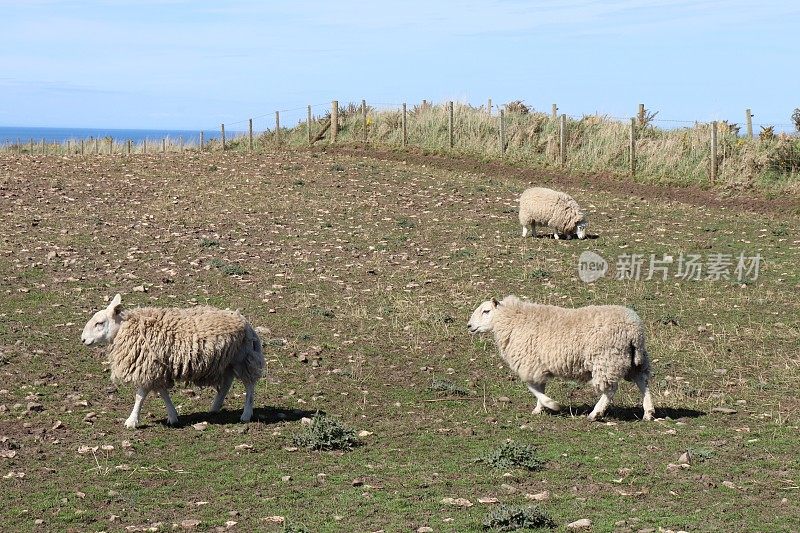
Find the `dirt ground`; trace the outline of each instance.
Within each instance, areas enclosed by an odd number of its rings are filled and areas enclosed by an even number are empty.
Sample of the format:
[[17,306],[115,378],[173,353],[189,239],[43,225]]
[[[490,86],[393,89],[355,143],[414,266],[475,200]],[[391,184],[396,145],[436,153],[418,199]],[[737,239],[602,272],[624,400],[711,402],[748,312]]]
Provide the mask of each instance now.
[[[163,531],[175,529],[253,531],[477,531],[499,505],[538,505],[561,530],[576,519],[591,519],[595,531],[798,531],[800,332],[800,242],[795,231],[798,204],[794,200],[719,196],[711,190],[662,188],[598,176],[569,176],[421,154],[344,148],[334,150],[78,157],[0,156],[0,481],[4,495],[0,526],[5,531]],[[132,387],[110,382],[104,351],[81,346],[80,333],[86,321],[118,291],[125,305],[186,306],[204,304],[240,309],[262,333],[268,369],[257,390],[254,422],[239,424],[244,389],[236,383],[221,414],[208,414],[214,391],[181,383],[172,391],[182,424],[167,428],[164,406],[156,396],[146,400],[142,426],[130,431],[122,425],[133,404]],[[598,397],[588,386],[558,379],[548,385],[548,394],[565,406],[560,414],[531,415],[535,399],[500,361],[492,339],[466,333],[468,315],[483,299],[511,294],[568,307],[608,302],[633,307],[646,323],[658,421],[643,423],[637,389],[624,383],[604,421],[591,423],[584,418]],[[569,191],[588,212],[590,240],[521,239],[515,201],[527,183],[545,183]],[[708,264],[715,253],[734,259],[727,276],[694,280],[674,276],[619,280],[610,275],[590,285],[578,280],[578,256],[591,250],[610,261],[636,253],[647,259],[697,254]],[[317,411],[334,417],[361,435],[353,450],[320,452],[298,448],[292,438]],[[508,441],[534,446],[542,469],[494,468],[478,460]],[[764,258],[758,275],[738,279],[733,269],[739,254]]]

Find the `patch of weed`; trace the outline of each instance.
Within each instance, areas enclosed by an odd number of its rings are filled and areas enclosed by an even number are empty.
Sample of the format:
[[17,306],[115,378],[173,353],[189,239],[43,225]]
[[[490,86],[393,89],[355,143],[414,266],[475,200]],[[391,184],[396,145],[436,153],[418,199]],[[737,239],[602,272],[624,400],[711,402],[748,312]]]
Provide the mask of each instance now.
[[293,442],[295,446],[301,447],[313,450],[327,451],[330,450],[349,450],[358,445],[359,443],[354,430],[346,426],[341,422],[335,418],[323,414],[317,413],[314,416],[310,425],[306,427],[303,431],[293,436]]
[[506,442],[497,448],[476,460],[476,462],[483,462],[495,468],[506,469],[518,467],[531,471],[540,470],[545,462],[537,457],[535,448],[530,445],[511,442]]
[[482,523],[484,529],[488,530],[505,531],[512,531],[520,529],[534,529],[547,528],[551,529],[556,527],[556,523],[547,513],[536,506],[528,506],[526,507],[502,505],[487,514]]
[[467,396],[471,393],[464,388],[460,387],[449,381],[445,380],[433,379],[429,387],[429,390],[452,395]]

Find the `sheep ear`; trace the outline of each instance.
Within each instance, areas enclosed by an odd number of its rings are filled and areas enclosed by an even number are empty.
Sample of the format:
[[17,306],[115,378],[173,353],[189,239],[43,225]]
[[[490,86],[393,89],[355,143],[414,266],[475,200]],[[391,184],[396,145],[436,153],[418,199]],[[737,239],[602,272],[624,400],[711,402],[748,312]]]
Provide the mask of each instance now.
[[494,308],[500,305],[500,302],[494,297],[492,297],[491,302]]
[[121,296],[118,292],[109,305],[108,310],[114,315],[118,314],[121,310],[122,305],[121,302]]

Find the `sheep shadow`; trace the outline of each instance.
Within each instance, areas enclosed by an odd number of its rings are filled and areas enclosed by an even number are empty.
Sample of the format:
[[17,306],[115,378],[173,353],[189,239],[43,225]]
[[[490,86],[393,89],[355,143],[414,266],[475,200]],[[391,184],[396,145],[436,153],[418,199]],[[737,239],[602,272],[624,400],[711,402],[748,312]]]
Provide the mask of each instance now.
[[[251,421],[268,425],[283,422],[293,422],[298,421],[305,417],[312,418],[316,413],[326,414],[322,411],[314,411],[298,409],[287,409],[269,406],[260,408],[254,408]],[[179,427],[186,427],[201,422],[206,422],[210,425],[231,425],[240,424],[241,409],[223,409],[216,413],[205,411],[200,411],[179,416]],[[166,419],[162,419],[161,423],[166,424]]]
[[[556,240],[553,233],[540,233],[535,236],[536,239],[543,239]],[[583,240],[594,240],[599,239],[599,234],[587,234]],[[572,237],[574,238],[568,240],[577,241],[581,241],[576,237]],[[560,240],[565,240],[564,238]]]
[[[642,419],[643,412],[641,407],[632,407],[611,405],[606,411],[603,420],[608,421],[637,421]],[[655,418],[662,418],[674,420],[697,418],[708,414],[707,412],[684,408],[656,407]],[[592,410],[594,405],[587,404],[583,404],[578,406],[562,406],[561,411],[553,414],[556,416],[564,417],[587,416]]]

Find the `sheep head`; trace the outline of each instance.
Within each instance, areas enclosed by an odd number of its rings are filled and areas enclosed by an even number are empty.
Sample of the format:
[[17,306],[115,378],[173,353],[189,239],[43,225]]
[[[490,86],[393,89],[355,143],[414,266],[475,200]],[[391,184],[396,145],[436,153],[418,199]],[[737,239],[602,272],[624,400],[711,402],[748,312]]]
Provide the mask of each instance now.
[[108,344],[112,342],[118,331],[122,322],[121,313],[122,307],[120,294],[116,294],[114,298],[106,308],[95,313],[85,326],[81,335],[81,342],[87,346]]
[[494,313],[499,303],[495,298],[493,298],[480,304],[473,312],[468,323],[467,327],[471,333],[484,333],[492,331],[493,326],[492,322]]
[[586,238],[586,229],[588,225],[588,221],[584,219],[583,221],[576,225],[576,234],[578,238],[582,240]]

